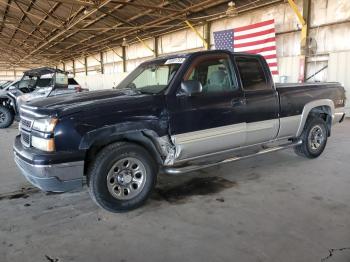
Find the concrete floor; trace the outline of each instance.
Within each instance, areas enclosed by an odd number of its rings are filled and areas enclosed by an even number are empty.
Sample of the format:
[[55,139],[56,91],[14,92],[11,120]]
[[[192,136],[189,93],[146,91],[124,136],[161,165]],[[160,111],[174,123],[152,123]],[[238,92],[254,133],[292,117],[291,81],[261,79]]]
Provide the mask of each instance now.
[[[16,126],[0,131],[0,262],[31,261],[52,261],[56,262],[77,261],[258,261],[280,262],[297,261],[350,261],[350,120],[335,128],[324,154],[316,160],[307,160],[297,156],[290,150],[280,152],[197,172],[185,177],[171,177],[161,176],[157,190],[144,207],[125,214],[111,214],[96,207],[90,199],[86,189],[79,192],[60,194],[46,194],[32,189],[21,176],[13,163],[11,145],[16,132]],[[207,177],[213,177],[211,182],[206,181]],[[331,249],[332,256],[328,257]],[[194,178],[200,180],[188,180]]]

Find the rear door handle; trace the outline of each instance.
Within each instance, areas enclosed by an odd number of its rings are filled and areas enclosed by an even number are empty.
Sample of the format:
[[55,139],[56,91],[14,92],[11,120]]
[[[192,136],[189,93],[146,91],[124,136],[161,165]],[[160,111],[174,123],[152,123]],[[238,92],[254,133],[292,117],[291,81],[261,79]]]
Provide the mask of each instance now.
[[244,98],[236,98],[238,99],[234,99],[231,101],[231,105],[233,106],[246,105],[246,99]]

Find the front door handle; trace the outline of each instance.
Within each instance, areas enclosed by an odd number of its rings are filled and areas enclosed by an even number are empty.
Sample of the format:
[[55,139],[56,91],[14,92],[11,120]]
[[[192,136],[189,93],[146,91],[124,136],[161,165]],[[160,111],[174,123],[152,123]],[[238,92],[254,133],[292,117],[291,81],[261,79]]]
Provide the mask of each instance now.
[[238,99],[234,99],[231,101],[231,105],[233,106],[246,105],[246,99],[244,98],[236,98]]

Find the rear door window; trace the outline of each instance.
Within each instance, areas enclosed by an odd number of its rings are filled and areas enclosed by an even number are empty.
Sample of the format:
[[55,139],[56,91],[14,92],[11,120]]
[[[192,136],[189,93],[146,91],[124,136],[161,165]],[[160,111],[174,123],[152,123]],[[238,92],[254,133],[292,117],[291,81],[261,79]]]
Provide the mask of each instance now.
[[74,78],[68,78],[68,84],[71,85],[79,85]]
[[266,76],[264,70],[263,66],[258,58],[250,57],[236,57],[235,59],[241,79],[244,91],[272,90],[270,89],[272,88],[269,84]]
[[60,73],[56,73],[55,78],[55,80],[56,84],[61,85],[68,85],[68,78],[66,74]]

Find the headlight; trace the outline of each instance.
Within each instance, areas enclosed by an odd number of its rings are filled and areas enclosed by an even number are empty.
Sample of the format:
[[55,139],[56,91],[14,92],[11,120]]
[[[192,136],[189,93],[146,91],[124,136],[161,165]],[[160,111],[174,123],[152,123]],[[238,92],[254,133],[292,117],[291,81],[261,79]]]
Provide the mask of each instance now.
[[36,148],[40,150],[49,152],[53,152],[55,149],[54,139],[53,138],[49,139],[40,138],[35,136],[32,136],[31,141],[31,145]]
[[55,118],[48,118],[46,119],[38,119],[34,121],[33,128],[35,130],[43,132],[53,132],[58,120]]

